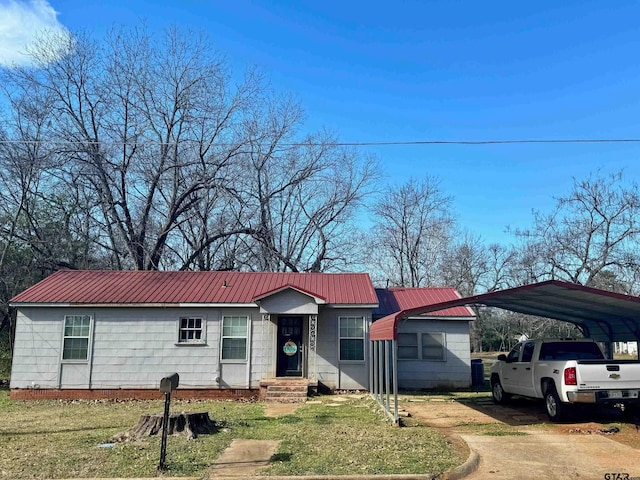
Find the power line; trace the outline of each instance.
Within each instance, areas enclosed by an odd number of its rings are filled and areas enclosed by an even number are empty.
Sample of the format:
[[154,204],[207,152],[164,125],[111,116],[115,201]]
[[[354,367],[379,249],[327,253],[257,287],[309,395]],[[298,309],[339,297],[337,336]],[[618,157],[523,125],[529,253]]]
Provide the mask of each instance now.
[[[302,142],[282,143],[278,144],[283,147],[322,146],[410,146],[433,145],[497,145],[520,144],[574,144],[613,143],[640,143],[640,139],[634,138],[621,139],[611,138],[591,139],[532,139],[496,140],[427,140],[397,141],[323,142]],[[158,142],[154,141],[130,142],[98,141],[20,140],[6,140],[0,140],[0,144],[14,144],[37,145],[45,144],[66,146],[81,145],[130,146],[175,146],[177,142]],[[238,146],[238,143],[215,142],[210,144],[205,141],[186,139],[178,143],[203,143],[209,146]],[[268,143],[258,145],[269,145]]]

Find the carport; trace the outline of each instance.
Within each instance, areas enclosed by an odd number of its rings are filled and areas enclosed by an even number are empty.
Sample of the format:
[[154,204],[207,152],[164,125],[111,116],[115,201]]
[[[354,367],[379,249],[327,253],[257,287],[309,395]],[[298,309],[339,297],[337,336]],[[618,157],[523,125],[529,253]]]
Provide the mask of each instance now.
[[[605,344],[607,356],[612,357],[611,343],[615,342],[640,341],[640,297],[631,296],[555,280],[487,293],[400,311],[382,318],[373,323],[370,330],[370,383],[372,396],[378,401],[395,423],[399,420],[398,414],[397,357],[397,337],[399,321],[408,317],[438,311],[457,306],[483,306],[499,308],[515,312],[564,321],[576,325],[586,337],[594,339]],[[395,401],[389,400],[392,394]]]

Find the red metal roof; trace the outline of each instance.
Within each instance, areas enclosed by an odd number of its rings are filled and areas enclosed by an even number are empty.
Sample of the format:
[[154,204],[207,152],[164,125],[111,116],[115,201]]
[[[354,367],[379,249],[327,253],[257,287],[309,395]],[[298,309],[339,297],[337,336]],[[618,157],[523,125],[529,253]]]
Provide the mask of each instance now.
[[[376,289],[376,293],[379,301],[379,307],[373,311],[373,318],[380,318],[401,311],[461,298],[455,288],[451,287],[401,288],[403,287],[395,287],[384,289]],[[447,317],[474,317],[475,315],[473,311],[467,307],[463,306],[456,307],[429,313],[430,316]]]
[[126,304],[177,304],[181,303],[204,304],[212,303],[245,304],[254,303],[254,299],[288,286],[326,300],[330,304],[376,305],[378,301],[368,273],[286,273],[213,271],[209,272],[125,271],[68,271],[55,273],[11,299],[10,304],[103,304],[107,305]]
[[631,296],[556,280],[542,282],[443,302],[404,310],[388,315],[373,323],[370,332],[370,340],[393,340],[397,338],[397,324],[400,319],[430,312],[463,305],[481,305],[570,322],[582,329],[586,337],[605,342],[640,340],[640,297]]
[[321,303],[326,303],[326,298],[320,296],[314,293],[293,285],[287,284],[274,289],[272,289],[266,292],[260,293],[253,298],[252,301],[258,301],[265,298],[281,292],[288,289],[294,290],[309,296],[312,296]]

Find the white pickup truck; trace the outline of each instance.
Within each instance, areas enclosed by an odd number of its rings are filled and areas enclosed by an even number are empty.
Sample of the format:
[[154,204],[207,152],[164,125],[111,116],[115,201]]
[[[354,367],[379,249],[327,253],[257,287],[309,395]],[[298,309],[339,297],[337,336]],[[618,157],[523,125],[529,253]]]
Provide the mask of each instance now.
[[589,339],[562,340],[556,339],[547,340],[529,340],[518,343],[507,355],[501,354],[491,370],[490,382],[494,402],[500,404],[506,402],[513,395],[544,399],[547,413],[551,421],[560,421],[565,418],[572,404],[606,404],[622,406],[627,410],[639,402],[640,382],[640,362],[636,361],[606,359],[597,343]]

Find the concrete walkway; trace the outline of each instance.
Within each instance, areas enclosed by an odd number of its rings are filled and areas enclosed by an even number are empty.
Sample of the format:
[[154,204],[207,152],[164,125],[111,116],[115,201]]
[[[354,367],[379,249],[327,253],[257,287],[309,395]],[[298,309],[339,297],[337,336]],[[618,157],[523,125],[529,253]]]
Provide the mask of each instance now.
[[563,434],[538,433],[521,436],[504,436],[498,437],[471,435],[461,435],[471,449],[480,455],[480,463],[477,471],[468,476],[466,480],[539,479],[586,479],[603,480],[606,473],[619,472],[629,473],[629,477],[640,477],[640,452],[632,448],[599,435],[571,437]]
[[[479,456],[479,461],[471,462],[464,472],[467,476],[455,476],[469,480],[536,479],[552,480],[583,479],[603,480],[608,472],[628,474],[613,478],[640,478],[640,451],[601,435],[571,435],[559,433],[551,427],[541,427],[549,421],[544,417],[543,410],[534,405],[517,408],[495,406],[490,400],[473,403],[445,402],[435,402],[429,401],[418,403],[405,402],[401,405],[416,418],[448,435],[456,435],[463,439],[469,447],[473,456]],[[479,426],[504,423],[506,429],[511,428],[522,435],[469,434],[469,425]]]
[[235,439],[227,449],[216,460],[209,472],[210,477],[247,476],[255,475],[260,469],[268,465],[271,458],[275,453],[281,441],[267,440],[257,440]]

